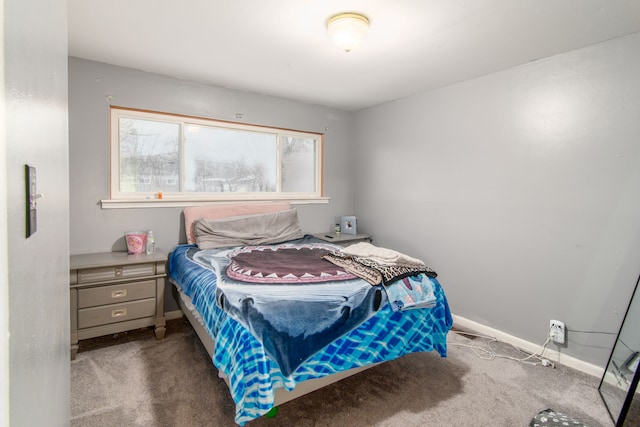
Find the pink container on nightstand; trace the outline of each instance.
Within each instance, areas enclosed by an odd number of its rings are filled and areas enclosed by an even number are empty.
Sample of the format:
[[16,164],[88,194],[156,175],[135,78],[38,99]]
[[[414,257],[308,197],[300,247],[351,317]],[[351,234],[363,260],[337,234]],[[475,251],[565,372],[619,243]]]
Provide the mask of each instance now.
[[127,249],[129,254],[137,254],[146,252],[147,232],[133,231],[125,233],[125,238]]

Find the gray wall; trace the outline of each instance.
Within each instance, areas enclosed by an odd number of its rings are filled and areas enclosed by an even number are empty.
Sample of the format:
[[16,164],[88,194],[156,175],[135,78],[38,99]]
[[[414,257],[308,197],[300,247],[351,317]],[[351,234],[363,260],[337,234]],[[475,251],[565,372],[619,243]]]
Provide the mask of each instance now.
[[635,34],[361,111],[356,116],[356,138],[355,207],[361,225],[375,235],[377,243],[402,250],[422,258],[439,273],[454,313],[532,342],[544,342],[551,318],[564,321],[569,329],[567,345],[550,348],[604,367],[615,336],[572,332],[576,330],[617,332],[640,270],[640,54],[640,34]]
[[[181,216],[182,208],[102,209],[98,202],[109,197],[109,106],[112,105],[236,121],[236,113],[244,114],[243,122],[270,126],[325,133],[325,192],[331,199],[329,204],[296,205],[303,230],[311,233],[327,231],[336,216],[353,213],[352,161],[353,113],[217,87],[213,87],[178,79],[71,57],[69,63],[70,196],[71,224],[71,254],[126,250],[122,233],[135,229],[153,229],[157,249],[168,252],[185,239]],[[175,304],[169,298],[166,307],[169,311],[176,308]]]
[[[2,130],[6,141],[6,169],[2,168],[1,186],[6,187],[6,197],[0,203],[6,204],[6,237],[1,244],[7,246],[9,311],[9,421],[12,426],[68,426],[70,417],[69,318],[69,232],[67,94],[67,1],[35,0],[4,0],[3,34],[0,38],[4,55],[3,104]],[[38,175],[38,191],[46,195],[38,204],[38,230],[31,238],[25,239],[25,189],[24,164],[36,166]]]

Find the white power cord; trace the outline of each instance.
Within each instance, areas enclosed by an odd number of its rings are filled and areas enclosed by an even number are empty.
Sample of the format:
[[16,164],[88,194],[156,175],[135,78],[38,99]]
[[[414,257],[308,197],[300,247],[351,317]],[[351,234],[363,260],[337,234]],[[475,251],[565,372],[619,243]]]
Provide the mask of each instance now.
[[[493,360],[497,358],[502,358],[529,364],[534,365],[550,366],[555,369],[555,365],[547,359],[541,357],[551,339],[548,337],[538,350],[533,353],[528,352],[510,343],[502,342],[494,337],[475,334],[457,330],[450,330],[458,335],[465,336],[463,335],[487,339],[486,348],[471,344],[466,344],[450,342],[446,345],[470,348],[478,358],[485,360]],[[520,358],[497,353],[492,347],[491,344],[496,342],[500,342],[509,345],[515,349],[527,355],[526,357]],[[532,359],[537,360],[534,362],[529,360]]]

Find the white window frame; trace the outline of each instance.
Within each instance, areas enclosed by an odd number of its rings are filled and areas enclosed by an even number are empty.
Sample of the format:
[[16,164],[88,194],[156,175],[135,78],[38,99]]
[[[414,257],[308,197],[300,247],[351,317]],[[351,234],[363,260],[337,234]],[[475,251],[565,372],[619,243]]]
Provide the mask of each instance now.
[[[294,204],[327,203],[329,199],[323,196],[323,170],[324,134],[227,121],[112,106],[110,114],[110,199],[101,200],[102,208],[170,207],[199,205],[215,202],[260,201],[289,201]],[[276,135],[277,181],[277,190],[273,192],[232,193],[228,192],[208,193],[186,192],[184,184],[186,179],[184,165],[185,127],[193,124],[265,133]],[[119,124],[121,118],[128,118],[157,121],[180,124],[180,157],[182,164],[180,168],[181,191],[161,194],[146,192],[120,192],[120,133]],[[280,139],[282,135],[316,139],[318,145],[315,158],[316,186],[315,191],[306,193],[281,192]]]

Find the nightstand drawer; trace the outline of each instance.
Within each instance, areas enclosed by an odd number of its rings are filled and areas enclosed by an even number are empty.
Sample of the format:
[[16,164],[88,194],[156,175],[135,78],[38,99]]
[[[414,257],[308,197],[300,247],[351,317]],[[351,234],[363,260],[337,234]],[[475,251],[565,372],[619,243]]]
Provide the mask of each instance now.
[[81,309],[78,310],[78,328],[80,329],[120,322],[140,318],[152,316],[156,315],[156,301],[154,297],[149,299],[141,300],[120,304],[112,304],[104,306]]
[[78,308],[84,308],[110,304],[119,303],[148,298],[155,298],[156,294],[156,283],[154,279],[146,281],[82,289],[78,289]]
[[87,283],[112,280],[132,278],[153,275],[156,273],[155,267],[155,263],[148,263],[144,264],[137,264],[108,267],[81,269],[77,271],[78,283]]

